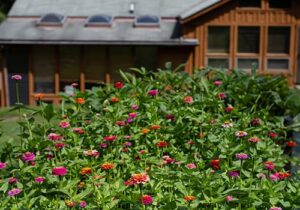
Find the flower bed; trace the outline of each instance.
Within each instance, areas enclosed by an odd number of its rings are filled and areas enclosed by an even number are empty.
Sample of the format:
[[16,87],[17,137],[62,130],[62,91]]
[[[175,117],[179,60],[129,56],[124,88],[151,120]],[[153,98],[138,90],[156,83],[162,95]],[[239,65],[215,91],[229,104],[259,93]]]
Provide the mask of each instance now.
[[[142,70],[135,70],[137,77],[122,73],[124,81],[82,93],[78,92],[73,96],[64,95],[61,109],[57,111],[50,105],[41,103],[41,109],[27,116],[20,122],[22,145],[1,156],[0,171],[2,178],[0,185],[1,209],[82,209],[158,209],[163,210],[184,209],[295,209],[300,206],[300,185],[297,171],[293,174],[285,167],[290,158],[282,152],[285,148],[295,146],[294,141],[285,137],[289,128],[285,127],[280,119],[275,116],[279,109],[285,108],[284,103],[290,95],[284,78],[270,78],[253,75],[249,76],[236,72],[230,75],[215,71],[203,70],[190,77],[184,73],[176,73],[169,71],[161,71],[149,74]],[[41,123],[36,123],[33,118],[40,114],[45,120]]]

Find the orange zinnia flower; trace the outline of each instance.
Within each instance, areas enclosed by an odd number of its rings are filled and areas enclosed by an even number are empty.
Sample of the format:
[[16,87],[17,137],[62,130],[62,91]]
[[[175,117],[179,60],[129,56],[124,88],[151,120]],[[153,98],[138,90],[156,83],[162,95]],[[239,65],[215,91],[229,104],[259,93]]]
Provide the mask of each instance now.
[[114,168],[114,164],[112,163],[110,163],[106,162],[108,163],[104,163],[101,165],[101,169],[104,170],[110,170]]
[[114,103],[115,103],[120,101],[121,100],[117,97],[113,97],[109,100]]
[[41,93],[37,93],[33,95],[35,96],[34,97],[38,99],[39,100],[41,100],[44,96],[45,95]]
[[148,134],[146,133],[150,132],[150,130],[146,128],[145,128],[141,130],[142,134]]
[[90,174],[92,173],[92,168],[88,167],[83,167],[85,168],[82,168],[80,172],[82,176],[83,175]]
[[157,130],[161,128],[159,125],[152,125],[151,128],[153,130]]
[[84,104],[85,103],[85,99],[83,98],[76,98],[76,103],[79,104]]
[[188,196],[184,196],[184,199],[189,202],[193,201],[197,198],[196,197],[191,195],[186,195]]

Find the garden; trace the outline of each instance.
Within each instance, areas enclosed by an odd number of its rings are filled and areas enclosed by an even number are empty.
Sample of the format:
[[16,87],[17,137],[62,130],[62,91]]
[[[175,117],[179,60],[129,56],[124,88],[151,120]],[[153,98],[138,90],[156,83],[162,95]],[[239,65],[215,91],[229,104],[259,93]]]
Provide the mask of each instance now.
[[[11,110],[18,113],[18,134],[14,140],[17,144],[6,143],[2,148],[0,164],[0,208],[5,210],[42,209],[138,210],[142,209],[155,210],[198,210],[202,209],[223,210],[280,210],[300,208],[300,172],[296,171],[300,160],[292,156],[293,149],[297,144],[291,133],[299,128],[300,108],[299,92],[289,88],[286,78],[279,76],[266,76],[256,75],[255,68],[250,74],[239,70],[234,70],[230,73],[208,68],[198,70],[191,76],[177,69],[172,70],[168,63],[165,70],[149,72],[144,69],[133,69],[129,72],[120,71],[123,80],[100,87],[96,87],[83,93],[78,90],[72,95],[61,93],[62,101],[59,107],[44,103],[42,94],[37,94],[38,107],[26,107],[18,102]],[[17,86],[20,79],[16,74],[13,78]]]

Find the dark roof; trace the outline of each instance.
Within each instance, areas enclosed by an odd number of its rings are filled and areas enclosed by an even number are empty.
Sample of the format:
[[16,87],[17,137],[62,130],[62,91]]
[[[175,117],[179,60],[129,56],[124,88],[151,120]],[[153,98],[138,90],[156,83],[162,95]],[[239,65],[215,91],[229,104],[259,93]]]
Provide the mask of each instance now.
[[[179,18],[184,18],[198,11],[208,7],[222,0],[122,0],[26,0],[17,0],[9,13],[8,18],[4,21],[0,27],[0,43],[5,44],[30,44],[34,43],[39,44],[119,44],[179,45],[197,45],[197,40],[185,40],[181,38],[181,34]],[[104,14],[114,17],[120,17],[115,19],[110,27],[84,27],[89,15]],[[61,27],[45,26],[38,26],[37,23],[41,16],[48,13],[60,14],[68,18]],[[152,15],[161,17],[160,27],[134,27],[135,18],[141,15]],[[129,12],[131,2],[135,4],[134,13]]]

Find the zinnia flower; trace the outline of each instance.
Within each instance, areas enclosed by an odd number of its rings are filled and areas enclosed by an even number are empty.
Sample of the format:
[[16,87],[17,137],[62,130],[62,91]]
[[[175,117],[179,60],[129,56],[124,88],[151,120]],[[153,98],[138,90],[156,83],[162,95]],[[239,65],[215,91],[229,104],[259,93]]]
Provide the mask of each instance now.
[[75,202],[68,200],[66,200],[65,203],[67,206],[71,208],[75,206],[77,204]]
[[141,132],[143,134],[148,134],[146,133],[150,132],[150,130],[146,128],[142,129]]
[[8,179],[8,183],[10,184],[14,184],[14,183],[18,182],[18,179],[14,177],[12,177]]
[[293,147],[297,146],[297,143],[294,141],[291,141],[287,142],[287,144],[288,147]]
[[265,163],[264,161],[264,165],[267,170],[273,170],[275,166],[274,163],[270,161],[266,161]]
[[119,126],[123,126],[127,123],[124,121],[116,121],[115,124]]
[[73,128],[73,132],[77,134],[84,134],[84,129],[82,128]]
[[40,176],[38,177],[36,177],[35,180],[36,183],[43,183],[45,180],[45,178]]
[[58,141],[60,137],[59,135],[54,133],[50,133],[48,136],[48,138],[49,140]]
[[159,125],[152,125],[150,128],[153,130],[157,130],[161,128]]
[[104,170],[110,170],[114,168],[116,166],[112,163],[111,163],[105,162],[107,163],[104,163],[101,165],[101,169]]
[[240,172],[235,170],[236,171],[230,171],[228,174],[230,177],[235,178],[240,176]]
[[137,110],[139,108],[138,105],[131,105],[131,109],[133,110]]
[[34,161],[35,159],[35,154],[31,152],[27,152],[22,155],[22,160],[26,162]]
[[188,201],[186,202],[191,202],[195,200],[197,198],[195,196],[191,195],[186,195],[188,196],[184,196],[184,200]]
[[168,146],[168,143],[164,141],[159,141],[161,142],[156,143],[156,146],[160,148],[163,148]]
[[191,96],[185,96],[183,100],[185,104],[189,104],[193,103],[193,97]]
[[236,131],[235,134],[235,136],[240,137],[244,137],[248,135],[248,133],[244,131]]
[[233,108],[235,107],[229,106],[225,108],[225,111],[229,113],[233,111],[235,109]]
[[80,206],[81,208],[85,208],[87,204],[86,201],[80,201],[79,207]]
[[0,162],[0,170],[3,169],[7,168],[6,167],[6,163],[2,162]]
[[231,202],[233,200],[233,196],[229,195],[227,197],[226,195],[226,200],[227,202]]
[[191,169],[195,169],[196,167],[197,166],[193,163],[188,163],[190,164],[186,164],[186,168]]
[[63,176],[67,174],[67,168],[66,168],[62,166],[58,166],[60,167],[56,167],[52,169],[52,175],[59,176]]
[[66,146],[65,144],[61,142],[62,143],[58,143],[54,144],[54,145],[56,149],[61,149]]
[[261,120],[258,118],[254,118],[256,119],[252,119],[250,123],[251,123],[252,126],[257,126],[261,124]]
[[117,97],[113,97],[109,100],[113,103],[115,103],[120,101],[121,100]]
[[220,168],[220,160],[218,159],[213,159],[215,160],[212,160],[211,159],[210,164],[214,169],[219,170]]
[[87,150],[82,153],[86,156],[95,157],[99,157],[100,155],[100,153],[96,150]]
[[220,93],[216,96],[221,100],[223,100],[227,97],[225,93],[221,92],[223,93]]
[[128,116],[129,118],[133,119],[137,117],[139,115],[135,112],[131,112],[133,113],[129,113]]
[[148,92],[148,96],[154,96],[158,95],[158,90],[157,89],[153,89]]
[[248,140],[248,142],[256,143],[260,141],[261,140],[257,137],[250,137]]
[[70,123],[66,121],[61,121],[59,124],[60,127],[63,128],[68,128],[70,125]]
[[124,84],[123,83],[118,81],[119,82],[115,82],[114,85],[114,87],[118,89],[122,89],[124,86]]
[[236,159],[241,160],[245,160],[249,158],[249,156],[247,154],[243,153],[239,153],[235,155]]
[[17,81],[22,80],[22,76],[20,75],[14,75],[10,78],[13,80]]
[[143,195],[140,199],[142,204],[145,205],[151,205],[153,201],[153,200],[152,196],[148,195]]
[[223,128],[226,128],[233,127],[233,123],[229,121],[225,121],[222,125]]
[[222,83],[222,81],[218,80],[216,80],[216,82],[215,80],[213,84],[216,86],[220,86]]
[[44,96],[44,94],[42,93],[38,93],[34,94],[34,96],[36,99],[41,100]]
[[278,136],[276,132],[270,131],[268,134],[269,137],[273,139],[277,137]]
[[133,174],[130,179],[130,181],[129,179],[130,185],[143,184],[147,183],[149,180],[150,182],[150,180],[149,176],[145,173],[136,173],[138,174]]
[[117,136],[111,135],[113,136],[105,136],[104,139],[106,141],[111,142],[116,140]]
[[85,99],[83,98],[76,98],[76,103],[79,104],[84,104],[85,103]]
[[91,174],[92,172],[92,168],[88,167],[85,167],[80,170],[80,174],[83,175]]
[[21,194],[21,189],[17,188],[14,188],[8,191],[8,196],[15,196],[19,194],[20,192]]
[[280,207],[272,207],[268,210],[282,210],[282,208]]

